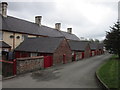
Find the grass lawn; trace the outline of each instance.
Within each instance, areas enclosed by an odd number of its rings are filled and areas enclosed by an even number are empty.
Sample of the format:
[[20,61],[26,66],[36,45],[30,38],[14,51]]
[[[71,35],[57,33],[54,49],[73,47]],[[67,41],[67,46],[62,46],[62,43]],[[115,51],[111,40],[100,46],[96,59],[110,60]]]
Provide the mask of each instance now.
[[116,55],[115,55],[111,57],[106,63],[101,66],[101,67],[97,72],[97,73],[100,78],[108,87],[109,88],[120,88],[120,61]]

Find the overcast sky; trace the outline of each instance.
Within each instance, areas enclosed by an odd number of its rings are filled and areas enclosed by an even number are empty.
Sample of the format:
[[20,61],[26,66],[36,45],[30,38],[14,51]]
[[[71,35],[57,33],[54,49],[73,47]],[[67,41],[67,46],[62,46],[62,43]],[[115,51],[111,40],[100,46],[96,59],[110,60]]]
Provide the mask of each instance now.
[[[62,26],[61,25],[61,30],[66,31],[68,27],[72,27],[73,29],[73,31],[71,31],[79,37],[91,38],[95,39],[103,40],[106,34],[106,31],[109,31],[109,26],[111,26],[117,21],[118,17],[118,1],[120,0],[29,0],[29,3],[28,0],[0,0],[3,1],[8,1],[8,15],[23,19],[33,22],[34,22],[34,18],[37,14],[38,15],[42,16],[42,24],[53,28],[55,27],[55,23],[60,22]],[[11,1],[13,2],[10,2]]]

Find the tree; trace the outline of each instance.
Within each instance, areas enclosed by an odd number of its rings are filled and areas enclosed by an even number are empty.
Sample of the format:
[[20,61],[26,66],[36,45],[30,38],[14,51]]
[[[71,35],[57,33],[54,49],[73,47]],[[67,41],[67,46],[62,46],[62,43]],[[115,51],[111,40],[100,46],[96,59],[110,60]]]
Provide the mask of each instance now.
[[107,50],[111,51],[113,53],[118,55],[120,59],[120,21],[119,20],[112,26],[114,27],[110,27],[110,31],[106,33],[106,39],[104,41],[105,46]]
[[94,42],[94,41],[91,37],[89,40],[90,42]]
[[99,40],[98,39],[94,39],[96,40],[94,41],[99,43]]

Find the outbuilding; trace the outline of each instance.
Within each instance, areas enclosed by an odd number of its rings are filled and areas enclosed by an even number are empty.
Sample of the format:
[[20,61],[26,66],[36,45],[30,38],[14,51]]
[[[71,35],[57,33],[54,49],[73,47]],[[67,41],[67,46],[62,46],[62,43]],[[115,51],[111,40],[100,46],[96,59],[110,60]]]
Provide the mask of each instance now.
[[85,58],[91,57],[90,56],[90,49],[89,42],[85,41],[69,41],[69,44],[72,51],[72,59],[73,61],[78,60]]
[[66,39],[65,38],[61,38],[45,37],[39,37],[35,38],[28,38],[21,43],[15,50],[15,58],[28,57],[43,56],[48,57],[46,56],[51,56],[50,60],[49,58],[46,58],[45,62],[44,62],[47,68],[48,65],[49,66],[50,63],[52,65],[50,66],[55,65],[60,63],[64,63],[71,62],[72,55],[71,57],[72,52]]
[[91,42],[90,44],[91,52],[91,56],[99,55],[99,47],[100,49],[99,43],[95,42]]
[[99,51],[98,54],[100,55],[104,53],[104,44],[103,43],[99,43],[98,46]]

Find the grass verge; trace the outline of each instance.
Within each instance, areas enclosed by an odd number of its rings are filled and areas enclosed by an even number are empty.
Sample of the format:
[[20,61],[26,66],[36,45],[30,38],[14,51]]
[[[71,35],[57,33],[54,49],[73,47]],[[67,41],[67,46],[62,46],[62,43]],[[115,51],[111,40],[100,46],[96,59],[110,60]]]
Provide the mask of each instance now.
[[109,60],[98,69],[97,73],[99,77],[108,87],[109,88],[120,88],[120,59],[119,61],[118,56],[114,55],[113,55]]

